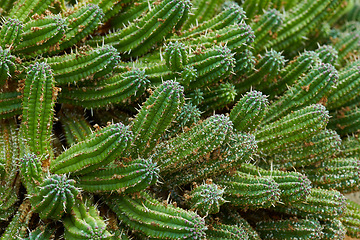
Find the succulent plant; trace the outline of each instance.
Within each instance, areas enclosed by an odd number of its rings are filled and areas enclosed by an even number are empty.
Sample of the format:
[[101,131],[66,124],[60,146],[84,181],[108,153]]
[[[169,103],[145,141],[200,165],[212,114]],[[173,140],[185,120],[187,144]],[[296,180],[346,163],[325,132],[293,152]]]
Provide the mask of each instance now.
[[263,0],[77,0],[2,0],[0,4],[0,201],[0,240],[17,239],[261,239],[344,239],[345,235],[360,238],[360,205],[347,199],[345,194],[359,191],[360,134],[360,76],[359,45],[360,35],[359,0]]

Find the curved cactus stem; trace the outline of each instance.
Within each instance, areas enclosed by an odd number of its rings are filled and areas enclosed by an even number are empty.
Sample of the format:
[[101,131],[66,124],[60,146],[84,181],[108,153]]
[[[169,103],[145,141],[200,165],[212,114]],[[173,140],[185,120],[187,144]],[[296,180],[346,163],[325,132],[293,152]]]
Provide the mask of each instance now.
[[341,151],[339,155],[345,157],[352,157],[360,159],[360,141],[357,137],[353,136],[349,136],[344,140],[343,141],[341,147]]
[[230,175],[226,175],[222,176],[215,180],[216,184],[220,186],[225,189],[224,194],[225,200],[230,201],[232,205],[234,205],[246,209],[251,209],[268,208],[275,204],[279,200],[281,192],[278,185],[275,181],[268,177],[260,177],[236,171]]
[[138,156],[147,156],[152,150],[161,136],[169,126],[171,122],[172,122],[184,103],[183,87],[178,83],[174,81],[166,81],[155,90],[152,95],[148,98],[135,118],[131,127],[135,137],[132,149],[132,156],[136,158]]
[[9,17],[17,19],[23,22],[28,21],[31,17],[34,18],[38,18],[44,13],[47,8],[55,3],[55,1],[53,0],[19,0],[14,3],[11,9],[8,14]]
[[23,29],[23,23],[18,20],[19,19],[13,18],[6,18],[3,23],[1,27],[0,34],[0,46],[3,48],[7,48],[12,49],[17,46],[20,40]]
[[121,156],[127,155],[126,152],[132,142],[133,136],[132,132],[126,126],[121,123],[117,123],[101,129],[88,136],[85,140],[74,145],[64,152],[50,163],[50,171],[57,174],[72,173],[70,174],[79,175],[88,173],[96,169],[113,161],[117,158]]
[[322,231],[324,234],[322,239],[327,240],[338,240],[345,239],[346,233],[346,229],[345,227],[339,219],[330,219],[332,220],[324,221],[323,225],[322,223],[323,228]]
[[157,5],[136,23],[132,23],[125,28],[115,33],[106,35],[105,38],[101,37],[88,41],[89,45],[95,46],[102,43],[109,44],[115,47],[119,52],[128,53],[128,57],[133,55],[133,57],[142,55],[149,51],[153,46],[155,44],[163,41],[163,38],[172,32],[174,28],[179,29],[186,18],[191,4],[186,0],[166,0]]
[[234,125],[234,128],[238,131],[252,132],[258,127],[266,113],[269,103],[266,96],[261,93],[262,92],[256,91],[250,91],[243,96],[235,105],[230,112],[229,116]]
[[4,85],[6,82],[6,80],[13,76],[16,70],[16,66],[15,62],[20,60],[16,58],[16,57],[10,54],[10,50],[9,49],[5,49],[3,50],[0,46],[0,86]]
[[196,125],[187,132],[185,132],[176,137],[171,139],[167,142],[157,145],[154,151],[153,160],[158,163],[160,169],[161,175],[165,176],[170,173],[179,171],[183,168],[191,165],[207,154],[219,147],[224,141],[227,135],[232,129],[232,124],[228,117],[221,115],[215,115],[208,118],[200,124]]
[[76,186],[77,186],[86,191],[95,193],[102,192],[109,192],[116,191],[119,193],[130,193],[134,192],[141,191],[154,184],[157,182],[159,169],[157,168],[156,164],[151,161],[151,159],[137,159],[139,160],[134,160],[128,163],[126,162],[120,164],[112,167],[109,167],[78,177]]
[[332,114],[333,116],[330,120],[328,126],[330,128],[335,130],[341,135],[345,135],[355,133],[359,131],[360,117],[360,109],[357,107],[353,107],[351,108],[347,107],[339,110]]
[[90,203],[84,204],[81,200],[77,200],[71,210],[71,215],[64,218],[63,222],[65,229],[65,233],[64,235],[65,239],[106,239],[110,240],[112,236],[108,230],[107,232],[107,227],[105,221],[99,215],[98,211],[95,206],[88,204]]
[[286,220],[272,221],[266,221],[268,222],[262,221],[257,223],[256,229],[263,240],[277,239],[288,240],[293,239],[294,235],[298,240],[317,239],[323,239],[322,227],[319,221],[315,219],[284,219]]
[[315,51],[319,56],[320,60],[324,63],[335,64],[338,58],[338,52],[333,46],[329,45],[321,45],[323,46],[319,46]]
[[2,92],[0,95],[0,119],[4,119],[13,117],[22,113],[22,97],[20,93],[15,91],[11,92]]
[[360,236],[360,205],[357,203],[350,200],[347,200],[347,204],[346,209],[344,215],[340,217],[340,219],[345,227],[346,231],[346,235],[351,236],[349,237],[359,238]]
[[318,132],[324,129],[329,120],[329,114],[325,107],[319,104],[314,104],[289,114],[275,122],[264,125],[254,133],[258,142],[259,150],[265,154],[270,155],[273,153],[280,152],[285,149],[289,144],[298,143],[312,136]]
[[26,186],[27,194],[30,195],[30,196],[36,192],[36,187],[43,182],[43,171],[42,169],[40,160],[35,154],[29,153],[30,154],[26,154],[20,158],[20,171],[22,179],[22,183]]
[[48,64],[35,62],[37,63],[31,65],[26,77],[23,92],[23,100],[22,104],[23,110],[21,127],[20,129],[22,136],[21,136],[29,147],[29,150],[38,156],[43,159],[42,166],[44,167],[48,167],[50,159],[53,158],[53,150],[51,140],[53,120],[54,111],[54,107],[58,89],[53,85],[55,84],[53,74]]
[[145,192],[141,192],[133,197],[125,196],[117,196],[113,195],[106,197],[105,202],[117,215],[118,219],[131,229],[139,231],[149,237],[155,238],[178,239],[205,239],[205,232],[206,228],[204,219],[203,219],[193,212],[183,210],[183,209],[174,207],[167,204],[165,205],[153,198]]
[[360,160],[355,158],[336,158],[322,161],[319,165],[303,169],[302,171],[312,182],[316,186],[326,189],[332,189],[337,190],[343,193],[346,193],[358,191],[360,188],[360,180],[359,176],[360,170]]

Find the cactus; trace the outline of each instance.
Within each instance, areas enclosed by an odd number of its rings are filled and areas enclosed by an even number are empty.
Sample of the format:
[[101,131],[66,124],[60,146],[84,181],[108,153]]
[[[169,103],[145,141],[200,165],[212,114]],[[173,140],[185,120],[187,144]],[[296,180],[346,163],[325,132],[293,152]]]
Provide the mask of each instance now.
[[294,203],[288,206],[284,207],[276,207],[275,210],[289,214],[293,214],[301,217],[304,216],[317,218],[322,220],[326,220],[331,219],[335,217],[341,216],[345,213],[346,209],[346,198],[342,194],[337,191],[333,190],[327,190],[319,188],[313,188],[308,196],[304,202]]
[[64,152],[53,161],[50,164],[50,170],[52,173],[59,174],[69,173],[78,175],[88,173],[96,169],[113,161],[120,156],[129,148],[133,138],[133,134],[128,128],[121,123],[111,125],[91,134],[87,139],[74,145]]
[[266,97],[261,92],[257,91],[250,91],[243,96],[236,104],[230,112],[230,118],[234,125],[234,128],[239,131],[244,131],[249,132],[253,131],[258,127],[266,113],[269,103]]
[[154,199],[145,192],[143,192],[133,198],[126,196],[110,196],[105,201],[109,206],[117,215],[119,219],[132,229],[139,231],[145,234],[149,237],[155,238],[172,239],[204,239],[206,227],[204,220],[193,212],[183,210],[179,208],[176,208],[170,205],[164,205]]
[[344,239],[344,227],[348,236],[360,237],[360,208],[343,197],[342,193],[359,191],[358,163],[360,158],[359,123],[359,48],[360,18],[355,16],[359,8],[358,0],[270,0],[155,0],[45,0],[0,0],[0,175],[0,239],[246,239],[257,240],[261,238],[286,239]]
[[72,87],[74,86],[64,87],[62,91],[59,95],[59,102],[64,103],[81,106],[87,108],[97,108],[109,106],[111,104],[118,104],[135,98],[135,96],[141,96],[150,83],[144,71],[137,69],[135,69],[128,72],[114,75],[106,79],[101,79],[101,81],[87,84],[85,93],[83,90],[85,86]]
[[14,75],[16,69],[16,65],[15,64],[16,58],[12,55],[10,53],[9,49],[2,49],[0,46],[0,86],[3,85],[4,85],[5,81],[6,80],[10,78],[10,77]]
[[255,136],[258,142],[259,149],[266,154],[269,155],[272,153],[279,152],[285,149],[288,144],[299,142],[312,136],[317,132],[324,129],[329,119],[329,114],[325,107],[319,104],[314,104],[316,105],[311,105],[300,110],[293,112],[278,120],[274,122],[263,126],[256,132],[255,131]]
[[321,187],[325,189],[332,189],[337,190],[343,193],[352,192],[358,191],[360,186],[359,172],[360,160],[353,158],[336,158],[322,161],[318,166],[304,169],[303,172],[311,180],[314,185]]
[[65,218],[64,219],[65,235],[64,233],[65,239],[111,239],[111,235],[106,229],[106,225],[103,219],[99,215],[96,207],[92,205],[88,206],[80,201],[76,201],[71,211],[71,215]]
[[243,173],[250,174],[254,176],[266,176],[274,180],[278,185],[278,187],[281,191],[280,202],[284,203],[288,205],[295,202],[303,202],[310,193],[311,187],[311,183],[309,179],[304,175],[300,173],[294,172],[285,172],[273,170],[274,171],[268,171],[254,166],[250,164],[245,163],[240,166],[237,171]]
[[89,41],[92,46],[102,43],[109,44],[115,47],[120,52],[126,52],[131,56],[139,56],[149,51],[152,45],[162,41],[162,38],[171,32],[173,28],[180,29],[187,16],[190,7],[190,3],[188,1],[178,0],[174,1],[166,0],[157,5],[135,24],[131,24],[125,28],[115,33],[107,35],[104,39],[100,38]]
[[256,229],[259,233],[262,239],[271,239],[292,240],[297,239],[301,240],[310,239],[323,239],[323,235],[321,223],[315,219],[287,219],[285,220],[260,222],[256,225]]
[[50,160],[53,156],[52,148],[50,139],[51,135],[54,111],[53,110],[57,95],[57,90],[55,87],[53,73],[48,64],[35,62],[35,64],[31,66],[27,74],[23,91],[23,100],[22,104],[23,108],[21,130],[23,136],[30,149],[30,151],[41,157],[45,156],[42,163],[43,167],[48,166]]
[[34,211],[38,213],[41,219],[46,219],[50,218],[52,219],[59,220],[65,212],[70,213],[75,202],[75,198],[77,198],[80,192],[74,185],[75,181],[71,179],[67,179],[66,175],[52,175],[45,179],[44,179],[43,183],[37,187],[35,194],[31,196],[31,202],[34,208]]
[[134,156],[140,155],[145,156],[155,147],[156,143],[174,118],[174,116],[180,109],[184,103],[183,87],[176,82],[172,81],[168,81],[160,85],[148,99],[144,104],[135,118],[131,128],[135,136],[133,146]]
[[258,177],[248,174],[236,171],[233,175],[221,177],[215,181],[219,185],[223,188],[225,188],[224,195],[225,200],[230,201],[234,205],[247,209],[268,208],[276,203],[279,199],[281,191],[278,184],[275,181],[268,177]]
[[93,192],[107,192],[116,191],[119,193],[128,193],[140,191],[156,183],[158,179],[158,174],[159,170],[156,165],[156,164],[151,161],[151,159],[137,159],[139,160],[134,160],[128,163],[122,163],[117,166],[114,166],[109,168],[103,169],[78,177],[77,180],[76,186],[86,191]]
[[224,190],[210,180],[209,179],[206,183],[195,187],[190,193],[188,197],[188,203],[191,209],[196,210],[202,216],[206,216],[209,214],[214,214],[220,212],[220,206],[226,202],[224,198],[223,199]]
[[35,19],[24,24],[23,32],[21,34],[21,41],[15,45],[14,49],[14,53],[30,58],[47,52],[56,49],[56,44],[62,39],[65,32],[68,27],[64,19],[58,16],[51,16],[51,15],[43,18]]

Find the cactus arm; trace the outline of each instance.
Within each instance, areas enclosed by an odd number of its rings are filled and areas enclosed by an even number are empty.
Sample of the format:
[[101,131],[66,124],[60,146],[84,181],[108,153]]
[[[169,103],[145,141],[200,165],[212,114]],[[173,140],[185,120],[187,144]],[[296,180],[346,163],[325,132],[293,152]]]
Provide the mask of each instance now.
[[174,119],[176,114],[181,108],[184,103],[183,87],[175,81],[166,81],[156,89],[152,95],[148,98],[135,118],[135,119],[131,128],[135,136],[132,156],[147,156],[155,146],[158,140]]
[[134,160],[128,163],[125,163],[118,166],[108,168],[94,172],[78,177],[76,186],[86,191],[93,192],[107,192],[116,191],[119,193],[130,193],[139,191],[143,190],[157,182],[159,169],[157,167],[155,163],[152,163],[151,159],[137,159],[139,160]]
[[106,204],[116,213],[119,220],[123,221],[125,225],[132,229],[137,230],[145,234],[146,236],[154,238],[177,239],[205,239],[205,232],[206,228],[204,220],[194,213],[189,211],[174,207],[170,205],[164,205],[158,201],[151,198],[146,192],[142,192],[133,198],[126,196],[110,196],[105,199]]
[[21,22],[17,19],[7,18],[3,23],[3,24],[0,31],[0,46],[3,48],[8,48],[13,49],[19,43],[23,29],[23,23]]
[[21,94],[17,92],[13,91],[15,92],[2,92],[0,95],[0,119],[4,119],[13,117],[17,115],[20,115],[22,111]]
[[11,18],[15,18],[23,22],[27,21],[31,18],[29,17],[38,16],[44,13],[47,8],[51,5],[55,3],[55,1],[53,0],[48,0],[44,1],[40,0],[33,0],[35,1],[29,0],[19,0],[14,3],[11,9],[7,15]]
[[338,58],[338,52],[335,48],[330,45],[321,45],[323,46],[319,46],[315,51],[319,56],[320,60],[324,63],[326,63],[335,64]]
[[50,172],[58,174],[66,173],[79,174],[84,174],[92,171],[103,165],[105,165],[115,160],[116,158],[121,156],[129,147],[133,138],[132,133],[128,128],[121,123],[117,123],[104,128],[92,134],[85,140],[74,145],[64,152],[50,163]]
[[334,117],[330,119],[328,126],[328,127],[337,131],[340,135],[344,135],[348,134],[355,133],[359,130],[360,118],[360,109],[357,107],[350,107],[352,108],[346,107],[348,108],[343,108],[339,110],[334,113]]
[[51,136],[54,111],[53,111],[57,93],[54,84],[54,77],[49,65],[45,63],[36,63],[29,68],[25,82],[25,86],[23,92],[23,100],[22,104],[23,108],[21,129],[22,135],[26,142],[30,146],[30,151],[41,157],[46,156],[43,160],[42,166],[44,167],[48,166],[49,161],[53,156],[51,140]]

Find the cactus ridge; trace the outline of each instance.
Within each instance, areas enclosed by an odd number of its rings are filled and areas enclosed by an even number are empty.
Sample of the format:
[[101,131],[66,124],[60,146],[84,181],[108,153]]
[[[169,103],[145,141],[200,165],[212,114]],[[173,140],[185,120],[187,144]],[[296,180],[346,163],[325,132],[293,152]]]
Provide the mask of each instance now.
[[34,211],[39,213],[41,219],[47,219],[49,218],[57,220],[60,219],[64,212],[70,213],[73,206],[74,207],[75,199],[80,192],[74,185],[75,181],[71,179],[67,179],[66,175],[52,175],[45,179],[44,179],[43,183],[39,186],[37,192],[30,198],[31,202],[34,207]]
[[146,14],[138,23],[132,24],[121,30],[115,33],[107,35],[104,39],[100,38],[89,41],[87,42],[93,46],[102,42],[112,45],[120,52],[126,52],[132,56],[139,56],[149,51],[153,44],[160,42],[162,38],[171,32],[173,28],[177,29],[181,27],[181,25],[188,13],[191,3],[185,0],[167,0],[162,2]]
[[13,92],[2,92],[0,95],[0,119],[6,119],[21,114],[22,110],[22,105],[21,94],[15,91]]
[[131,228],[139,231],[150,237],[168,239],[204,239],[206,227],[204,219],[192,212],[177,208],[170,205],[165,206],[156,200],[152,198],[145,192],[141,192],[140,196],[133,198],[126,196],[110,196],[105,201],[114,212],[117,213],[118,218]]
[[87,173],[111,162],[122,155],[124,151],[126,151],[132,142],[133,136],[132,132],[126,126],[121,123],[116,123],[91,134],[87,139],[74,145],[64,152],[50,163],[50,172],[58,174],[69,173],[77,175]]
[[0,31],[0,46],[3,48],[9,48],[11,49],[19,43],[21,34],[22,34],[23,28],[23,23],[18,20],[19,19],[13,18],[7,18],[3,23],[3,24]]
[[47,52],[57,48],[56,44],[62,39],[65,32],[68,26],[65,20],[59,16],[51,16],[51,15],[43,18],[32,20],[24,24],[23,31],[21,34],[21,41],[14,48],[14,54],[20,54],[26,57],[33,57]]
[[[59,95],[59,102],[81,106],[87,108],[99,108],[108,106],[112,104],[122,103],[126,101],[142,95],[148,87],[150,83],[150,81],[144,70],[136,69],[121,74],[117,74],[97,82],[87,83],[77,87],[73,86],[68,87],[64,87],[62,91]],[[83,91],[84,85],[86,86],[86,92]]]
[[78,177],[76,186],[86,191],[93,192],[105,192],[116,191],[119,193],[128,193],[135,192],[143,190],[157,182],[159,170],[155,163],[152,162],[151,159],[137,159],[139,160],[134,160],[128,163],[123,163],[119,166],[112,167],[105,169],[100,170]]
[[326,63],[335,64],[338,58],[339,58],[338,53],[338,52],[335,48],[330,45],[321,45],[323,46],[319,46],[315,51],[319,56],[319,57],[323,63]]
[[16,68],[15,62],[16,60],[15,56],[11,55],[10,51],[9,49],[5,49],[3,50],[0,46],[0,87],[2,84],[3,86],[7,79],[14,75]]
[[97,48],[93,50],[87,51],[84,53],[76,53],[48,58],[47,59],[47,64],[49,64],[53,71],[55,80],[58,85],[67,85],[72,83],[76,83],[80,81],[84,81],[86,79],[95,79],[103,76],[112,72],[113,68],[120,60],[119,54],[116,49],[111,46],[105,46]]

